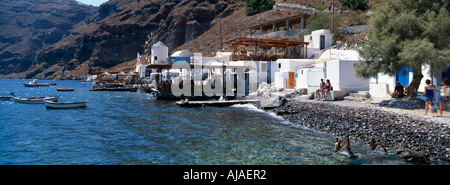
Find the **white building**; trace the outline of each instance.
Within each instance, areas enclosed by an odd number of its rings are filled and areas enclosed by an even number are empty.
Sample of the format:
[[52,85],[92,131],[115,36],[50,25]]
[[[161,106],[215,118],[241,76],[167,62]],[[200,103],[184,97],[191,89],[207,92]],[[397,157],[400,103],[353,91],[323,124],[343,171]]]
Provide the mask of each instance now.
[[[160,41],[159,41],[151,47],[150,62],[150,64],[164,64],[168,64],[168,48],[165,44]],[[138,54],[136,66],[135,71],[139,76],[140,78],[144,78],[150,74],[146,74],[147,72],[147,65],[148,67],[149,63],[145,62],[145,60],[142,60],[140,55]]]
[[171,56],[172,57],[192,57],[193,55],[189,50],[185,49],[183,50],[174,52]]
[[279,88],[289,89],[293,89],[297,87],[296,83],[298,75],[297,72],[298,72],[298,68],[310,63],[314,63],[317,59],[278,59],[275,64],[276,70],[276,72],[274,72],[275,86]]
[[[297,88],[301,88],[300,84],[305,82],[299,82],[298,77],[299,68],[306,65],[314,63],[318,61],[317,59],[278,59],[276,62],[277,67],[275,68],[273,76],[275,77],[275,86],[279,88],[292,89]],[[317,51],[325,49],[330,48],[332,36],[330,30],[324,29],[319,30],[311,31],[311,34],[304,36],[304,42],[309,42],[309,44],[306,49],[307,49],[308,57],[309,58]]]
[[160,41],[158,42],[152,46],[151,51],[151,64],[167,64],[168,62],[168,48],[165,44]]
[[331,30],[323,29],[319,29],[321,30],[316,30],[311,32],[311,34],[307,35],[304,36],[304,42],[309,42],[309,44],[307,47],[308,58],[312,56],[314,53],[314,52],[328,48],[332,47],[331,46],[331,43],[332,35],[330,31]]
[[350,91],[354,92],[363,91],[369,91],[369,80],[361,77],[357,76],[353,66],[358,62],[360,58],[358,52],[354,50],[338,50],[332,49],[328,50],[321,55],[320,59],[314,60],[314,62],[297,68],[298,72],[297,83],[296,88],[307,88],[309,92],[315,92],[319,87],[320,79],[324,79],[325,82],[328,78],[333,86],[333,91]]

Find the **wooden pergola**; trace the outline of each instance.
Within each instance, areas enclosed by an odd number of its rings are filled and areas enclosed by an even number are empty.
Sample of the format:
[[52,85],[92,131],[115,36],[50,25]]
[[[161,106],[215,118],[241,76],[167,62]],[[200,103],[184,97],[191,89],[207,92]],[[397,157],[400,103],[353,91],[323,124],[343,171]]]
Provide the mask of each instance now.
[[[241,60],[256,60],[273,61],[280,57],[274,56],[267,56],[267,48],[283,48],[285,52],[283,57],[287,57],[286,53],[288,47],[294,47],[295,52],[295,47],[300,46],[304,46],[305,50],[304,58],[308,57],[307,56],[307,47],[309,44],[308,42],[292,41],[281,40],[259,39],[255,38],[240,37],[238,38],[232,39],[222,43],[233,47],[233,53],[230,58],[232,61]],[[237,46],[252,47],[253,45],[255,51],[254,55],[247,55],[244,53],[238,53]],[[264,47],[266,52],[262,55],[256,55],[258,47]],[[294,52],[295,55],[297,54]],[[299,57],[295,56],[293,57]]]

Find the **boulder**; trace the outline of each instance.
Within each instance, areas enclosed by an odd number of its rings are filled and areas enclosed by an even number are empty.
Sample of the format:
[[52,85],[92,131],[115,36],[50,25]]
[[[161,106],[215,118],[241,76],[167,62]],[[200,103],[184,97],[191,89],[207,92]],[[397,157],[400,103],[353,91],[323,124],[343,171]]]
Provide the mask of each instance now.
[[265,99],[260,101],[260,105],[262,109],[263,108],[268,109],[277,107],[281,106],[286,102],[286,98],[285,98],[281,96],[273,96],[273,97]]
[[394,152],[398,155],[407,160],[411,162],[415,162],[423,164],[429,164],[429,162],[426,157],[426,156],[419,152],[405,147],[398,147]]

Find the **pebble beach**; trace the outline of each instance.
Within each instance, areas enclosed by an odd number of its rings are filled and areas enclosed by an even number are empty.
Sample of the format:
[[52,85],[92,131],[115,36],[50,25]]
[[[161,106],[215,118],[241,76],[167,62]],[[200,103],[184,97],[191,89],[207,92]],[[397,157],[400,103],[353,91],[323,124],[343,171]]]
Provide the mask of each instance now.
[[331,134],[340,139],[344,139],[348,134],[353,142],[365,145],[369,145],[372,138],[374,138],[376,142],[383,143],[387,142],[387,149],[403,157],[407,160],[415,163],[424,164],[448,164],[450,161],[450,112],[444,110],[443,117],[432,117],[430,112],[424,116],[425,108],[419,108],[409,109],[388,107],[384,104],[371,102],[371,100],[355,101],[344,100],[340,101],[320,101],[308,99],[305,95],[301,95],[297,93],[292,93],[284,96],[280,96],[283,101],[281,105],[269,110],[281,116],[288,121],[319,131]]

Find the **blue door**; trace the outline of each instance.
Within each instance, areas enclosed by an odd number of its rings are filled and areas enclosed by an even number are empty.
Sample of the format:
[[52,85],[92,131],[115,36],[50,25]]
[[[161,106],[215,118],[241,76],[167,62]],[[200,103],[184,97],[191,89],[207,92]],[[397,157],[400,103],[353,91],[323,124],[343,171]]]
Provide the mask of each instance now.
[[402,66],[404,67],[401,67],[399,72],[396,75],[396,81],[399,81],[402,86],[406,87],[409,83],[409,72],[413,69],[410,69],[406,66]]

